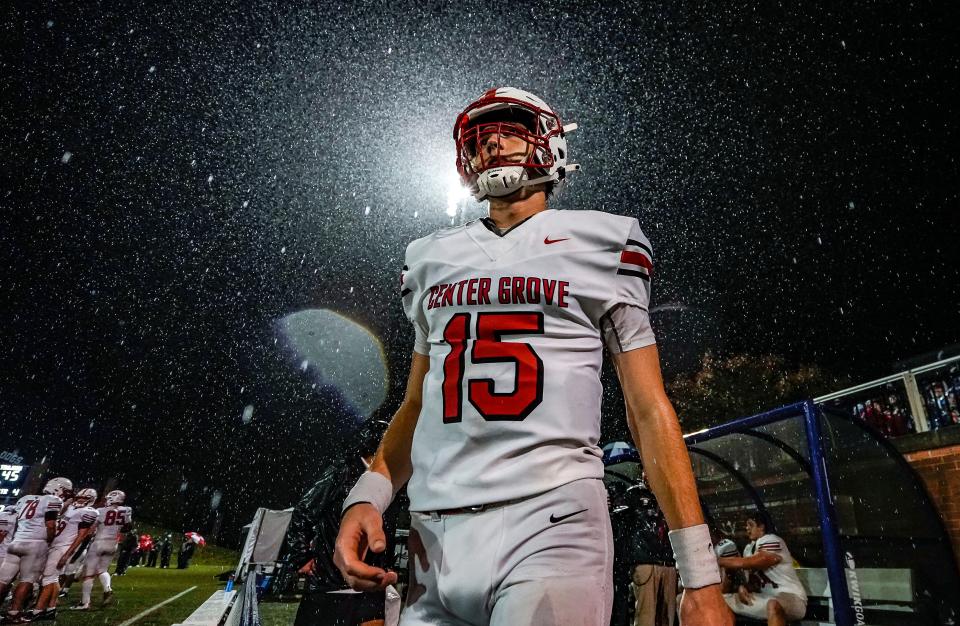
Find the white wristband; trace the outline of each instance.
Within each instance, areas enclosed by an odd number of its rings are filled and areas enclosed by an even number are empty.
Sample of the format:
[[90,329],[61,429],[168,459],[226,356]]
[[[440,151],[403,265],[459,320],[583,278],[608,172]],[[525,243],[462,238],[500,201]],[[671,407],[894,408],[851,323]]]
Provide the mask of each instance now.
[[702,523],[699,525],[671,531],[668,534],[673,551],[677,569],[682,583],[685,589],[696,589],[720,583],[721,577],[708,526]]
[[368,503],[374,506],[378,511],[382,515],[392,502],[394,495],[394,491],[391,481],[382,474],[372,471],[366,471],[358,480],[343,503],[342,512],[346,511],[350,506],[360,503]]

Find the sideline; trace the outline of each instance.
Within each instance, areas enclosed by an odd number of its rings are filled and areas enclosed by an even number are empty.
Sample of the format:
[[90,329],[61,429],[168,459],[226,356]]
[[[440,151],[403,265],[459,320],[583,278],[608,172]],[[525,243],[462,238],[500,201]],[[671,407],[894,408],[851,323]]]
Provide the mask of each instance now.
[[129,626],[149,614],[167,604],[185,595],[199,587],[197,586],[193,586],[147,609],[118,625],[119,626]]

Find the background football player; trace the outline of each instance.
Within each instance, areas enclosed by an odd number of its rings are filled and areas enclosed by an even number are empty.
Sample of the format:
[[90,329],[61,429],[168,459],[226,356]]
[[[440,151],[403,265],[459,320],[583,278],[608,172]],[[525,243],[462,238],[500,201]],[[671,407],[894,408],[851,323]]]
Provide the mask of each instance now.
[[[0,567],[1,567],[7,552],[8,546],[13,540],[16,523],[16,515],[15,506],[10,505],[6,506],[0,506]],[[6,592],[0,596],[0,605],[4,604]]]
[[[7,551],[8,546],[12,542],[16,525],[16,511],[14,506],[0,506],[0,566],[1,566]],[[0,598],[1,603],[3,598]]]
[[91,532],[98,517],[98,511],[91,506],[97,500],[97,492],[89,487],[79,491],[63,512],[57,524],[57,533],[50,545],[41,581],[42,588],[32,617],[33,621],[55,620],[60,576],[71,557]]
[[103,597],[102,604],[108,604],[112,597],[111,579],[108,569],[117,550],[117,544],[122,535],[130,529],[132,520],[132,508],[123,505],[126,496],[123,491],[115,490],[106,494],[104,507],[99,509],[95,529],[96,534],[88,550],[82,572],[81,601],[70,608],[74,610],[89,610],[94,578],[98,578],[103,589]]
[[6,623],[28,623],[30,617],[20,614],[32,591],[33,584],[40,582],[50,544],[55,537],[57,521],[63,505],[63,500],[71,495],[72,484],[69,479],[58,477],[47,482],[41,495],[30,495],[20,498],[16,506],[17,521],[14,541],[9,545],[7,554],[0,568],[0,599],[4,596],[10,584],[19,573],[19,582],[15,589],[11,606],[6,618]]
[[718,562],[723,569],[747,571],[750,578],[747,586],[740,586],[738,592],[725,594],[724,598],[736,614],[767,622],[768,626],[785,626],[788,621],[802,620],[805,615],[807,600],[806,592],[793,566],[793,559],[783,539],[772,532],[772,523],[761,513],[755,513],[747,517],[745,524],[746,531],[751,543],[746,546],[741,557],[721,557]]
[[395,582],[397,574],[363,563],[366,546],[379,553],[385,545],[381,516],[399,488],[407,482],[411,513],[409,594],[401,625],[442,624],[608,624],[612,605],[612,532],[607,510],[600,447],[601,368],[604,343],[611,353],[621,382],[629,425],[655,494],[666,516],[679,571],[686,588],[680,616],[686,626],[733,624],[721,595],[719,570],[697,497],[692,469],[676,415],[664,391],[649,313],[652,250],[636,219],[594,211],[553,211],[546,200],[577,166],[568,163],[566,136],[576,125],[565,126],[544,101],[520,89],[491,89],[461,113],[454,127],[458,172],[477,200],[489,200],[489,216],[415,241],[407,247],[400,296],[416,335],[406,393],[371,468],[360,478],[346,502],[337,544],[336,562],[354,589],[373,590]]

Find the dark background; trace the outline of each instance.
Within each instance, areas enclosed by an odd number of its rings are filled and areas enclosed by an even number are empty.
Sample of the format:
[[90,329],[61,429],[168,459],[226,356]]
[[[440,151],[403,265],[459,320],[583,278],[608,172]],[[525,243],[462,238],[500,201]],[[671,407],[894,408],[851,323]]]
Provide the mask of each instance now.
[[[413,337],[396,298],[404,244],[437,228],[482,214],[482,207],[467,202],[453,219],[446,214],[453,164],[452,122],[460,109],[490,86],[511,85],[534,91],[581,128],[570,136],[571,157],[585,167],[555,205],[565,209],[597,209],[637,216],[655,248],[654,305],[682,304],[659,324],[668,372],[682,370],[700,351],[771,353],[863,380],[892,372],[894,362],[959,342],[958,23],[956,10],[929,3],[880,2],[710,5],[691,3],[423,3],[276,1],[253,3],[182,0],[174,3],[6,3],[2,20],[0,242],[0,449],[16,450],[85,485],[115,479],[145,515],[231,539],[257,506],[288,507],[338,446],[350,407],[311,378],[277,343],[276,320],[299,309],[328,307],[362,323],[382,340],[391,373],[386,412],[399,401]],[[604,433],[621,438],[626,430],[611,380]],[[240,419],[247,404],[256,407],[249,424]]]

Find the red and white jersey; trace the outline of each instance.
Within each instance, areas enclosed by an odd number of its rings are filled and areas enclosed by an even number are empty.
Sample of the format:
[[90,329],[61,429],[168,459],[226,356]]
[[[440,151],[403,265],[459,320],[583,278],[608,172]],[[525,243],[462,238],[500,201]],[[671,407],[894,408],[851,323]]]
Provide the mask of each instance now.
[[765,534],[756,541],[746,546],[744,550],[744,557],[752,556],[761,550],[775,554],[781,557],[781,561],[776,565],[761,571],[755,570],[751,572],[751,579],[760,582],[760,593],[770,595],[783,592],[791,593],[806,598],[806,592],[793,566],[793,558],[782,538],[774,534]]
[[96,525],[96,535],[94,541],[99,544],[111,544],[115,546],[122,532],[123,527],[132,522],[132,509],[126,506],[114,505],[115,506],[106,507],[99,509]]
[[[538,494],[578,479],[603,477],[602,452],[599,448],[602,356],[601,319],[617,304],[628,304],[648,310],[653,253],[636,219],[599,212],[546,210],[513,227],[502,237],[479,220],[435,233],[408,244],[401,282],[402,304],[418,335],[415,350],[430,357],[430,367],[423,386],[423,405],[414,435],[412,452],[413,474],[407,487],[413,511],[427,511],[494,503]],[[652,334],[630,349],[655,343]]]
[[17,518],[13,509],[0,511],[0,532],[6,533],[4,540],[0,544],[0,561],[5,556],[8,547],[13,541]]
[[70,506],[63,514],[58,522],[57,533],[54,539],[51,543],[51,547],[68,546],[72,543],[79,533],[81,525],[85,527],[91,526],[97,522],[98,516],[98,511],[91,507],[80,507],[78,508]]
[[16,541],[33,540],[47,540],[47,532],[46,521],[55,520],[59,517],[63,503],[61,499],[54,495],[44,494],[42,495],[30,495],[20,498],[16,505],[17,524]]

